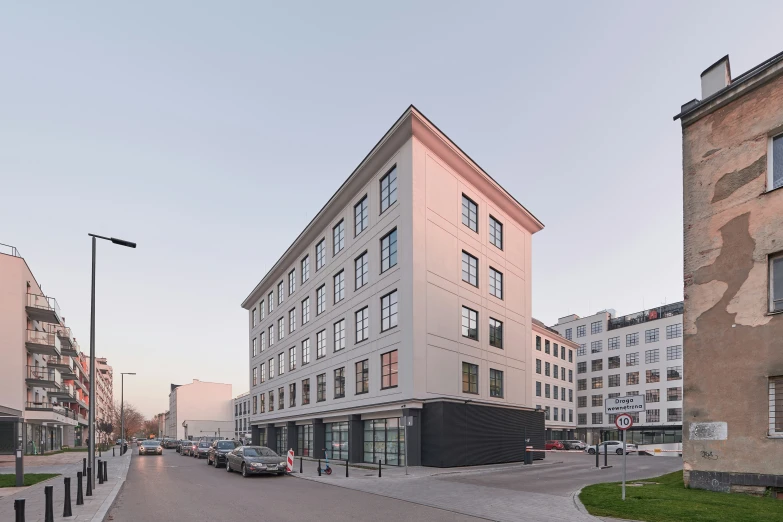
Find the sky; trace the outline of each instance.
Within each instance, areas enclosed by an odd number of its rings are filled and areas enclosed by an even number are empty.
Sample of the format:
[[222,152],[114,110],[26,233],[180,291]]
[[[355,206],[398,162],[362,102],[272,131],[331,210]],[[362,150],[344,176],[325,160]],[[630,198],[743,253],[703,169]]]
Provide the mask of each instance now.
[[105,242],[98,243],[96,346],[116,372],[137,372],[126,379],[125,398],[148,416],[167,410],[169,386],[198,380],[232,383],[234,395],[247,391],[247,315],[239,304],[410,103],[418,108],[546,225],[533,239],[533,316],[549,324],[570,313],[587,315],[612,307],[621,315],[682,299],[681,126],[672,120],[682,104],[700,96],[700,72],[728,53],[734,77],[783,49],[779,23],[783,2],[732,2],[479,2],[449,1],[335,2],[249,2],[11,3],[4,6],[0,24],[0,242],[17,247],[47,294],[55,297],[84,351],[89,348],[90,294],[90,232],[138,242],[135,251]]

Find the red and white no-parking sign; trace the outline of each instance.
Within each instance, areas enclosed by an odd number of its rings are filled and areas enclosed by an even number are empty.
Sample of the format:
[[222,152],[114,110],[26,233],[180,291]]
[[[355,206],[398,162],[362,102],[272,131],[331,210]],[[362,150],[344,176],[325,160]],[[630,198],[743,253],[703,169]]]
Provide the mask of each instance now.
[[290,449],[287,454],[287,472],[292,472],[294,463],[294,453],[293,449]]
[[615,424],[618,429],[622,431],[629,429],[633,424],[633,418],[628,414],[618,414],[615,420]]

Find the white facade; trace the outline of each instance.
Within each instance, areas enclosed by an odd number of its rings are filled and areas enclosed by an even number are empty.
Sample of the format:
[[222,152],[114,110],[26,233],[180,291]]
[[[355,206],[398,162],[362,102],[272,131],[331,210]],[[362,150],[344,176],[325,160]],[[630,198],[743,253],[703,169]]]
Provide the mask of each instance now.
[[234,423],[233,434],[226,436],[240,440],[245,440],[250,438],[251,434],[250,420],[251,414],[250,393],[246,392],[235,397],[232,402],[232,406]]
[[[543,226],[427,120],[411,106],[371,152],[241,305],[249,312],[249,378],[253,426],[284,425],[286,421],[308,422],[315,417],[334,423],[356,414],[363,419],[399,417],[403,408],[421,408],[425,401],[445,398],[481,404],[531,408],[533,404],[529,387],[531,323],[530,251],[532,234]],[[476,285],[462,280],[463,251],[476,260]],[[475,204],[475,228],[462,223],[463,196]],[[502,340],[490,344],[490,320],[501,322]],[[490,291],[490,267],[502,277],[502,290]],[[477,312],[477,322],[462,328],[463,313]],[[321,241],[325,246],[323,267],[318,267]],[[491,238],[490,217],[501,226]],[[356,268],[365,252],[368,268]],[[303,263],[309,263],[308,277],[303,279]],[[302,386],[309,386],[306,404]],[[393,233],[393,247],[385,240]],[[319,355],[319,335],[324,345]],[[320,299],[326,304],[319,313]]]
[[183,439],[187,437],[197,439],[202,436],[212,436],[220,430],[221,436],[224,431],[233,432],[232,397],[232,386],[228,384],[205,382],[194,379],[192,383],[184,385],[171,385],[171,391],[169,397],[169,413],[167,433],[177,439]]
[[633,415],[635,426],[651,426],[676,429],[681,438],[683,381],[682,338],[682,302],[616,318],[613,310],[603,311],[588,317],[572,315],[560,318],[553,328],[579,345],[576,361],[577,428],[614,429],[614,416],[605,414],[604,402],[609,396],[644,395],[647,411]]
[[575,391],[576,383],[576,353],[579,346],[563,337],[537,320],[533,318],[533,358],[532,362],[533,372],[531,395],[534,399],[536,408],[545,410],[545,424],[547,432],[547,439],[572,439],[577,420]]

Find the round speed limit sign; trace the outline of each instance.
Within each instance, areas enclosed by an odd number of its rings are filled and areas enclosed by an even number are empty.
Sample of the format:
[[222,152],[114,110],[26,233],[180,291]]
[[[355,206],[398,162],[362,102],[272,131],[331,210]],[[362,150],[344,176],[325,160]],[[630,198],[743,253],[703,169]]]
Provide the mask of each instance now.
[[632,417],[628,414],[619,414],[615,420],[615,424],[618,429],[622,431],[626,430],[632,427],[633,423]]

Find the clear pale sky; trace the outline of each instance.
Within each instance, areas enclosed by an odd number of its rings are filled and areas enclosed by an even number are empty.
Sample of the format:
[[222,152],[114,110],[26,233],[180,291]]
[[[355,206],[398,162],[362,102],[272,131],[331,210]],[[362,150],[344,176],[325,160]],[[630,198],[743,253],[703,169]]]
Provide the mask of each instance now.
[[700,95],[699,73],[728,52],[734,76],[783,50],[780,26],[783,3],[723,2],[446,2],[174,2],[5,4],[0,22],[0,242],[17,246],[46,293],[56,297],[83,350],[89,349],[90,232],[139,242],[136,251],[101,242],[98,253],[97,354],[108,358],[115,371],[136,371],[126,382],[125,396],[148,416],[168,409],[169,384],[201,380],[233,383],[235,395],[248,389],[246,313],[239,304],[409,103],[413,103],[547,226],[533,238],[533,314],[548,324],[569,313],[587,315],[609,306],[623,314],[682,299],[681,132],[672,117],[683,103]]

